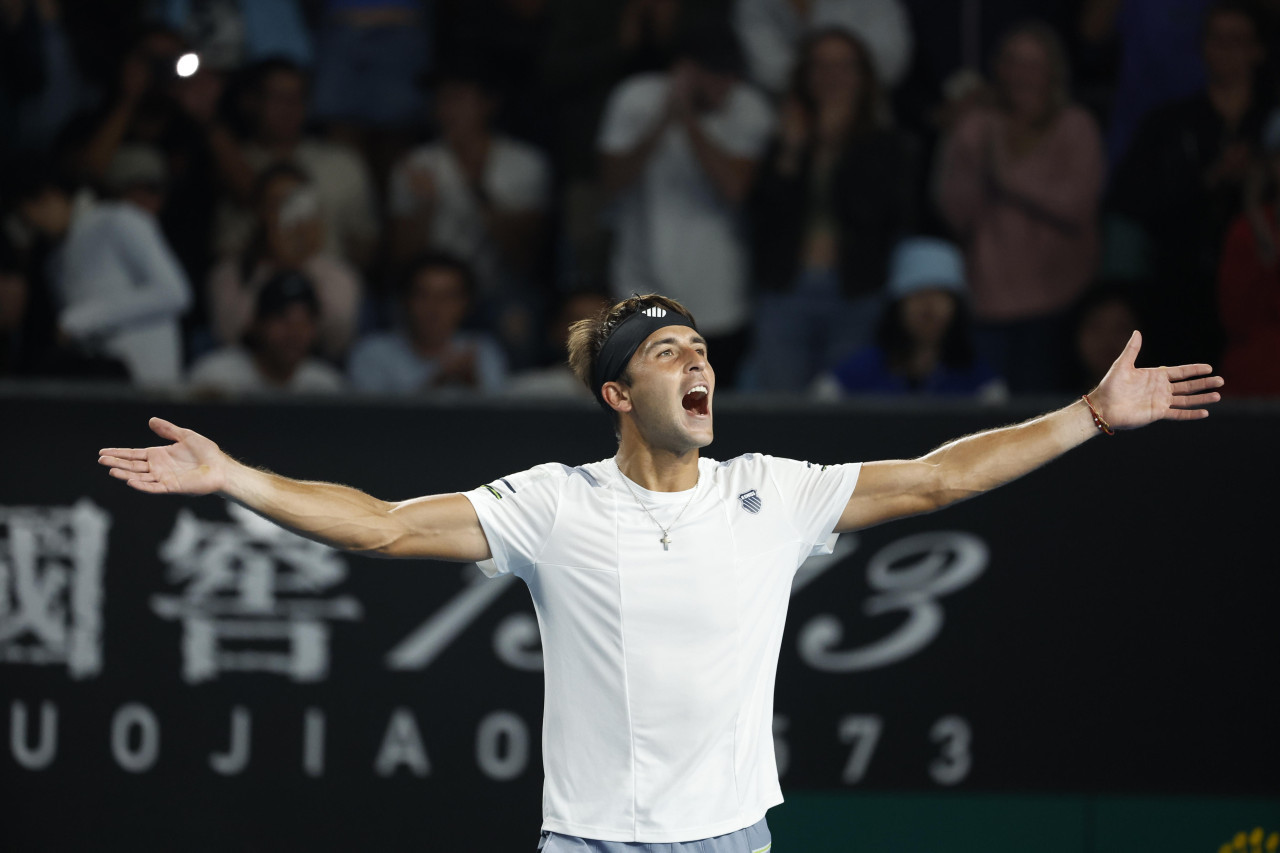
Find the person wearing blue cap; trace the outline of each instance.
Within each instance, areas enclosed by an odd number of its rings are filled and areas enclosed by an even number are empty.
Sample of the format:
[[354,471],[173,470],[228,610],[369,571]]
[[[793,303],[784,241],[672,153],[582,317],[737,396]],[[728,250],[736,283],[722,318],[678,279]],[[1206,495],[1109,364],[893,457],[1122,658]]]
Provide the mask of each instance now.
[[882,317],[874,343],[850,355],[816,383],[818,393],[871,394],[918,393],[979,396],[989,400],[1002,398],[1008,391],[993,369],[976,354],[971,335],[963,255],[953,243],[933,237],[912,237],[899,242],[890,261],[889,302]]
[[1155,422],[1204,418],[1223,381],[1206,364],[1144,369],[1135,366],[1142,338],[1136,332],[1096,390],[1067,406],[1023,423],[957,439],[918,459],[823,465],[753,453],[718,462],[701,454],[713,440],[713,402],[717,381],[704,337],[689,310],[669,297],[636,295],[572,326],[568,361],[612,420],[619,444],[614,456],[575,466],[549,462],[469,490],[390,503],[345,486],[288,479],[236,461],[205,436],[157,418],[149,424],[168,446],[102,449],[98,461],[135,490],[155,494],[220,494],[292,530],[334,547],[383,556],[475,562],[487,576],[512,574],[524,580],[534,601],[543,648],[545,683],[542,853],[767,853],[773,844],[764,813],[782,801],[772,731],[774,684],[794,572],[811,553],[830,553],[839,534],[938,509],[1008,483],[1096,436]]

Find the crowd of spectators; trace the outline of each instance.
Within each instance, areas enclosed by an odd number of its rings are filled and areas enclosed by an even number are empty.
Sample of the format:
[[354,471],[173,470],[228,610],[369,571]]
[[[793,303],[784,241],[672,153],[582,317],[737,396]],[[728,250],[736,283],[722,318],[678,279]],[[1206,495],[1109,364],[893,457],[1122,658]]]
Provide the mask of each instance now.
[[0,0],[0,379],[89,380],[221,396],[268,393],[584,397],[564,365],[565,330],[617,297],[657,290],[690,306],[708,340],[721,392],[817,395],[934,394],[990,399],[1089,390],[1136,327],[1146,334],[1145,362],[1213,362],[1235,396],[1280,394],[1280,3],[1275,0],[409,0]]

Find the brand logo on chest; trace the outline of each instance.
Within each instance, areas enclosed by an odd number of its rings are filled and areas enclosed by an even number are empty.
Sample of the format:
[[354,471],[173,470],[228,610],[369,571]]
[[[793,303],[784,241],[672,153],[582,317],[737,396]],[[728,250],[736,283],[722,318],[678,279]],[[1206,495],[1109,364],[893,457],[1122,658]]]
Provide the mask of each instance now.
[[738,495],[738,499],[742,508],[746,511],[754,515],[759,513],[762,508],[762,501],[756,490],[753,489]]

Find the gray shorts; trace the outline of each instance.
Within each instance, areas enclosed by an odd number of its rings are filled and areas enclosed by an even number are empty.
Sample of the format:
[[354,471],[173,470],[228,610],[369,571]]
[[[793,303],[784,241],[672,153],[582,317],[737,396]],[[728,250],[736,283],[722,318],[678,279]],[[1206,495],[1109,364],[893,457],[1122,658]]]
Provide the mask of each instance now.
[[769,853],[771,849],[771,836],[766,820],[762,818],[756,824],[734,832],[706,839],[671,843],[653,843],[606,841],[581,838],[547,831],[543,832],[538,847],[543,853]]

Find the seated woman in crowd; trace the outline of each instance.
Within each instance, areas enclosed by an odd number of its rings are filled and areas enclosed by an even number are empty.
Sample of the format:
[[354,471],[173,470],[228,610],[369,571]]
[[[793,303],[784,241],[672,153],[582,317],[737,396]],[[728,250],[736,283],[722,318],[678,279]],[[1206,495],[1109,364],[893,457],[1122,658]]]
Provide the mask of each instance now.
[[259,178],[255,187],[256,226],[248,247],[240,257],[224,259],[210,274],[207,295],[212,332],[219,343],[230,344],[239,341],[252,322],[258,292],[266,281],[281,271],[302,272],[313,284],[319,304],[320,352],[332,361],[342,361],[355,335],[364,289],[356,269],[326,250],[320,205],[306,174],[293,164],[281,163],[268,168]]
[[319,300],[311,283],[304,275],[294,271],[283,271],[269,278],[256,293],[253,318],[240,343],[219,348],[196,361],[189,374],[188,386],[198,394],[212,396],[254,394],[323,394],[341,392],[344,387],[342,376],[329,364],[312,356],[318,340],[320,312]]
[[465,331],[461,327],[471,311],[476,290],[471,269],[454,256],[431,251],[413,263],[402,282],[400,292],[401,328],[364,337],[354,348],[348,366],[351,383],[359,391],[405,395],[450,388],[494,392],[503,386],[507,371],[505,357],[499,343],[488,334]]
[[913,140],[890,126],[884,94],[864,42],[843,29],[827,29],[817,32],[806,42],[782,116],[781,131],[761,166],[751,207],[755,279],[761,290],[756,319],[756,384],[761,391],[799,391],[835,360],[869,341],[882,305],[882,287],[892,246],[912,229],[916,158]]
[[959,119],[943,145],[937,176],[938,199],[942,212],[966,248],[980,351],[1006,377],[1014,393],[1051,391],[1059,387],[1067,345],[1066,314],[1095,274],[1098,254],[1097,216],[1106,165],[1099,128],[1089,113],[1069,100],[1065,54],[1057,36],[1045,25],[1032,23],[1015,28],[1004,39],[996,62],[995,106],[977,106]]
[[814,384],[817,395],[830,397],[845,394],[894,394],[915,393],[978,396],[991,403],[1006,397],[1005,385],[991,368],[975,351],[966,301],[966,288],[961,254],[953,244],[936,238],[918,237],[904,240],[894,253],[888,291],[891,301],[883,313],[875,343],[852,354]]

